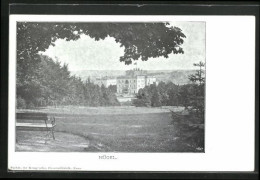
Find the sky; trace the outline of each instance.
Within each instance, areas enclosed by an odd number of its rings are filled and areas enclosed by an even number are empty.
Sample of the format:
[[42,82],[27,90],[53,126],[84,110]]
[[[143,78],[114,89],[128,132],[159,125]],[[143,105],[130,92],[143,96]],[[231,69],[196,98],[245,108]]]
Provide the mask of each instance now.
[[[105,40],[96,41],[85,35],[81,35],[80,39],[76,41],[67,41],[60,39],[55,42],[55,46],[50,46],[45,52],[41,53],[54,59],[58,59],[62,64],[64,63],[68,64],[69,71],[94,70],[127,70],[132,69],[136,67],[136,65],[125,65],[124,62],[120,62],[119,59],[124,53],[124,47],[120,47],[120,44],[115,42],[115,39],[111,37],[107,37]],[[179,70],[194,69],[193,63],[201,61],[205,62],[205,42],[206,44],[205,38],[206,34],[205,29],[205,22],[196,22],[181,21],[177,22],[171,22],[170,25],[174,26],[179,27],[186,36],[186,37],[182,46],[185,54],[170,54],[168,58],[161,57],[157,58],[151,58],[146,61],[137,60],[137,67],[141,69],[148,70]]]

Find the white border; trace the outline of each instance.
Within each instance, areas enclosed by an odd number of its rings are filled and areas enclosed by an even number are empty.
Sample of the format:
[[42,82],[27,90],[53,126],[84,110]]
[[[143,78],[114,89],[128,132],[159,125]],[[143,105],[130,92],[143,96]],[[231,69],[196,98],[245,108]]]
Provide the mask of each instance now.
[[[107,16],[37,15],[10,15],[9,54],[9,104],[8,153],[8,168],[12,170],[30,170],[29,167],[41,170],[63,170],[67,171],[71,170],[84,171],[127,171],[254,171],[254,135],[255,69],[255,16]],[[29,21],[92,22],[134,22],[169,21],[206,21],[206,64],[207,68],[206,77],[206,126],[205,153],[65,153],[15,152],[15,140],[14,136],[15,132],[15,81],[16,47],[16,21]],[[103,154],[116,156],[118,160],[99,160],[98,156]]]

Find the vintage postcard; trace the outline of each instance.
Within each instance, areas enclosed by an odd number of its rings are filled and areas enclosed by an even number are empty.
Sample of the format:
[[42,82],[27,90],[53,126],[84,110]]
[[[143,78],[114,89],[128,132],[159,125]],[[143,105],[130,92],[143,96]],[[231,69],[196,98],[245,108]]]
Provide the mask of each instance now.
[[[206,55],[213,52],[211,48],[205,48],[215,43],[212,39],[212,25],[214,18],[197,17],[149,16],[75,16],[28,16],[11,15],[10,30],[10,62],[12,66],[9,71],[11,91],[10,107],[13,111],[9,112],[9,150],[11,151],[9,168],[13,170],[63,170],[67,171],[100,170],[164,170],[178,170],[178,166],[184,170],[198,169],[193,163],[185,167],[186,162],[197,159],[205,159],[200,162],[201,170],[207,169],[203,162],[208,155],[215,150],[211,140],[212,126],[212,97],[216,98],[211,92],[205,90],[213,89],[212,82],[220,89],[215,91],[216,95],[225,85],[221,86],[223,79],[213,82],[214,62]],[[176,162],[172,167],[169,160],[162,168],[158,163],[168,158]],[[145,166],[151,157],[155,158],[155,164]],[[224,19],[216,19],[216,24],[227,23]],[[223,38],[221,28],[215,38]],[[215,100],[219,114],[223,110]],[[142,159],[140,165],[134,165],[138,158]],[[105,162],[104,169],[99,166]],[[251,18],[244,22],[253,22]],[[208,81],[208,74],[212,81]],[[225,49],[219,51],[225,53]],[[222,69],[218,69],[220,75]],[[184,164],[180,165],[183,159]],[[30,159],[24,161],[26,157]]]

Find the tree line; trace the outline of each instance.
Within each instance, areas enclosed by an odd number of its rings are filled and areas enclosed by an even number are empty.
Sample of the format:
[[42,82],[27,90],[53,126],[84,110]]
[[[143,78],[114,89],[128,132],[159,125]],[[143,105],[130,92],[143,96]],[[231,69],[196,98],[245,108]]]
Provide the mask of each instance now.
[[82,79],[74,75],[71,75],[68,69],[68,65],[66,64],[61,65],[61,64],[58,60],[54,61],[54,60],[47,56],[42,55],[38,55],[28,64],[23,64],[22,66],[18,66],[19,70],[17,70],[17,80],[16,84],[17,88],[17,102],[16,104],[17,108],[31,108],[44,106],[73,105],[96,106],[107,106],[120,105],[114,93],[116,92],[115,87],[111,87],[99,86],[92,83],[89,79],[85,82],[82,81]]
[[189,76],[190,83],[183,85],[177,85],[171,82],[159,82],[158,86],[157,84],[152,84],[143,88],[139,90],[137,96],[136,94],[137,99],[133,100],[133,104],[136,106],[149,106],[153,107],[168,106],[182,106],[192,111],[196,112],[196,114],[200,116],[204,116],[204,112],[205,104],[204,106],[205,94],[205,79],[203,67],[206,65],[202,62],[200,62],[193,65],[199,67],[195,74]]

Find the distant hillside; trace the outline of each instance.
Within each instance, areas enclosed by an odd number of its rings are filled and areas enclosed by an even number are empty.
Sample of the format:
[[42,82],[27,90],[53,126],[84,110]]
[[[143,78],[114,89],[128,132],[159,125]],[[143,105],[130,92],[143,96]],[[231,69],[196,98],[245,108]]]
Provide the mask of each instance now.
[[[195,73],[197,71],[195,70],[147,70],[148,75],[151,75],[156,77],[158,81],[162,81],[166,82],[170,81],[176,84],[180,84],[179,85],[190,83],[189,82],[188,76]],[[119,76],[125,75],[125,71],[119,70],[83,70],[81,71],[72,71],[71,74],[74,75],[74,74],[82,78],[82,80],[86,81],[89,76],[92,81],[95,81],[96,78],[105,77],[113,77],[115,78]]]
[[97,78],[109,76],[107,77],[115,77],[125,75],[125,71],[117,70],[82,70],[80,71],[71,71],[71,74],[76,75],[82,78],[83,81],[84,79],[84,81],[88,79],[89,76],[91,80],[95,80]]
[[178,84],[180,85],[190,83],[188,77],[190,75],[195,73],[197,71],[195,70],[174,70],[170,71],[148,71],[149,74],[155,76],[158,81],[162,81],[166,82],[170,81],[174,83],[174,84]]

